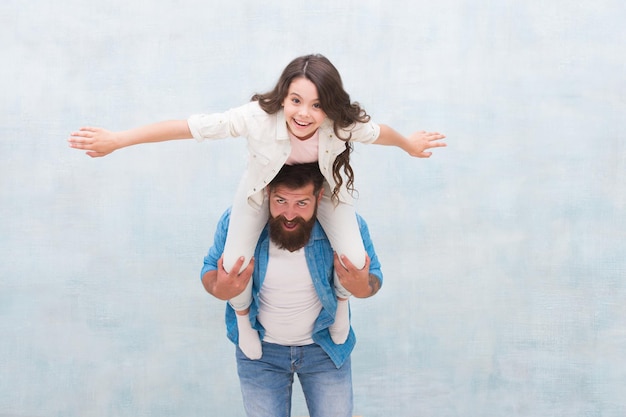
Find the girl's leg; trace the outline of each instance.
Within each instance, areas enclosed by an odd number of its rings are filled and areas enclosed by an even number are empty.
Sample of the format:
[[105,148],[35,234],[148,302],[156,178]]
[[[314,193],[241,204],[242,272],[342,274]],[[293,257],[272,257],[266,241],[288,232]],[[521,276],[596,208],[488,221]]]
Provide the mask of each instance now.
[[237,190],[231,211],[230,220],[223,256],[223,264],[226,271],[229,271],[240,257],[244,256],[245,260],[240,270],[240,272],[246,268],[250,261],[253,255],[260,235],[268,220],[269,214],[267,197],[265,198],[261,207],[257,209],[253,207],[248,203],[245,182],[242,180]]
[[[359,270],[365,266],[365,250],[359,228],[354,207],[351,203],[339,203],[336,207],[331,200],[327,184],[325,184],[326,188],[321,202],[318,209],[318,218],[335,252],[339,255],[345,255]],[[342,286],[335,272],[334,281],[334,286],[338,301],[338,305],[334,323],[329,329],[333,341],[338,344],[344,343],[348,336],[350,326],[349,317],[348,299],[351,293]]]
[[[363,268],[365,264],[365,256],[366,252],[362,240],[354,206],[351,202],[340,202],[336,205],[330,200],[330,189],[326,182],[323,198],[318,208],[317,216],[333,248],[338,255],[344,255],[359,269]],[[348,296],[352,294],[347,292]]]
[[[246,189],[243,179],[238,188],[231,212],[230,221],[223,256],[223,264],[226,271],[230,271],[237,260],[243,255],[245,260],[240,272],[247,267],[253,255],[259,237],[268,219],[267,199],[258,211],[247,203]],[[251,325],[248,313],[252,298],[252,289],[253,281],[251,278],[246,288],[241,294],[228,301],[236,312],[239,335],[239,348],[251,359],[259,359],[262,354],[261,344],[258,333]]]

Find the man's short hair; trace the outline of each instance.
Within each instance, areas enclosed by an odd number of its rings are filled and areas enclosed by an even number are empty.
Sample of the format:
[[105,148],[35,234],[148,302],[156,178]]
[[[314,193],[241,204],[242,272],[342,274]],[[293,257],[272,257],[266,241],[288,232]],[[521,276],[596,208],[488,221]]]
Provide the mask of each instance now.
[[296,189],[304,187],[312,183],[314,187],[314,194],[318,194],[323,187],[324,179],[317,162],[313,162],[311,163],[306,163],[290,165],[284,165],[269,185],[269,190],[272,190],[279,186],[284,186],[291,189]]

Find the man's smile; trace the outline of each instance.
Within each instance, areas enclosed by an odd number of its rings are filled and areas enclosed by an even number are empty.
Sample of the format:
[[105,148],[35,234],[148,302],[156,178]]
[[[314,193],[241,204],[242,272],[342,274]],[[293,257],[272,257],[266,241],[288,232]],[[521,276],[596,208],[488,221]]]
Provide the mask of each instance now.
[[284,228],[288,230],[293,230],[298,227],[298,222],[291,220],[293,221],[287,221],[286,219],[283,223]]

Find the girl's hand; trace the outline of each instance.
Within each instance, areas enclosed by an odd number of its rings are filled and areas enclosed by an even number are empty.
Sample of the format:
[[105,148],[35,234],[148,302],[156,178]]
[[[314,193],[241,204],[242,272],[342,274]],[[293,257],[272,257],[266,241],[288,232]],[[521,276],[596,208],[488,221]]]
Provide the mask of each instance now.
[[408,142],[405,148],[406,152],[414,157],[425,158],[429,158],[432,154],[432,152],[427,152],[428,149],[447,146],[446,143],[441,141],[446,136],[440,133],[432,132],[419,131],[412,134],[407,138]]
[[101,128],[91,127],[82,127],[79,131],[73,132],[68,139],[69,145],[73,148],[88,151],[85,153],[91,157],[102,157],[111,153],[120,147],[115,133]]

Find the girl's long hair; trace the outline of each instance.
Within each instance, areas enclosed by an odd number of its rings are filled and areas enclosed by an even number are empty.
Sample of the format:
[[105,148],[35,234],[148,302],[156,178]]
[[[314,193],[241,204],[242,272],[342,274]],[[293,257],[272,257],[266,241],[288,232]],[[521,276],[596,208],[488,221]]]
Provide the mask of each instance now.
[[258,101],[261,108],[269,114],[275,114],[281,109],[284,100],[287,96],[289,87],[296,78],[305,78],[312,82],[317,88],[321,107],[333,124],[333,129],[336,136],[345,142],[346,149],[336,158],[333,164],[333,175],[336,185],[332,192],[331,199],[337,204],[339,190],[344,181],[341,173],[342,169],[346,177],[346,187],[350,192],[354,192],[354,173],[350,163],[350,154],[352,150],[351,134],[348,130],[348,137],[342,137],[342,133],[358,122],[362,123],[370,121],[370,116],[360,106],[357,102],[351,102],[348,93],[344,90],[343,85],[339,72],[327,58],[318,54],[313,54],[299,57],[290,62],[284,70],[273,90],[264,94],[255,94],[251,100]]

